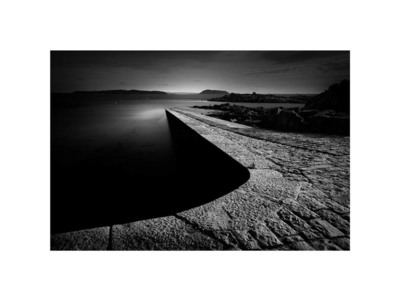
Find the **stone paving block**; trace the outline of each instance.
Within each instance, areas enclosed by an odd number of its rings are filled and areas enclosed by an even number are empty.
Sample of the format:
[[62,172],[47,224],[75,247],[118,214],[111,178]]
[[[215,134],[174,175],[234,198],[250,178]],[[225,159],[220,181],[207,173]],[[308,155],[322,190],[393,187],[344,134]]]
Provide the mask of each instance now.
[[323,250],[327,251],[328,250],[332,251],[337,250],[342,250],[340,247],[335,244],[332,240],[328,239],[324,239],[320,240],[310,241],[309,243],[314,249],[319,250]]
[[197,229],[186,222],[172,216],[159,218],[141,221],[128,224],[112,226],[112,248],[118,250],[220,250],[224,247],[222,243]]
[[[278,178],[278,177],[274,178],[266,176],[257,178],[256,173],[267,175],[270,174],[274,174],[273,172],[266,170],[251,170],[252,177],[249,182],[250,188],[253,192],[263,195],[268,196],[268,198],[275,200],[281,200],[287,198],[294,198],[296,194],[297,183],[288,181],[282,177]],[[262,173],[260,172],[265,171]]]
[[350,207],[350,195],[347,193],[343,193],[345,194],[336,195],[338,196],[333,196],[333,200],[338,203],[348,208]]
[[345,238],[333,238],[332,241],[342,249],[345,250],[350,250],[350,240],[351,239],[343,237]]
[[280,238],[280,239],[283,243],[284,244],[288,244],[286,245],[292,244],[298,242],[303,242],[304,240],[301,236],[297,235],[291,235],[293,236],[288,236]]
[[299,232],[310,228],[311,226],[308,224],[303,220],[295,215],[290,211],[284,208],[283,208],[278,212],[278,216],[284,221],[289,224],[293,228]]
[[240,243],[234,234],[230,231],[223,231],[219,230],[221,231],[215,231],[214,234],[217,239],[225,244],[225,248],[223,249],[240,250],[239,243],[240,245]]
[[271,161],[266,159],[265,157],[258,155],[246,155],[238,154],[236,158],[237,158],[238,163],[239,162],[244,166],[250,169],[277,169],[277,165]]
[[276,234],[279,236],[277,237],[283,237],[293,235],[295,235],[297,232],[287,224],[285,222],[278,218],[275,219],[271,218],[267,218],[265,221],[266,226],[270,229]]
[[343,206],[328,199],[323,199],[323,202],[326,207],[338,214],[343,214],[348,213],[350,212],[349,208],[347,208]]
[[347,235],[351,234],[350,233],[350,226],[349,222],[333,212],[329,210],[320,210],[319,212],[318,210],[318,215],[323,219],[327,221],[332,225]]
[[247,232],[257,240],[259,245],[264,249],[266,248],[270,248],[279,245],[283,244],[282,243],[269,228],[264,225],[266,224],[260,223],[253,229],[248,231],[250,232]]
[[257,240],[250,234],[248,230],[232,230],[232,233],[235,237],[237,239],[239,248],[243,250],[260,250],[262,249]]
[[314,251],[315,249],[309,244],[303,241],[299,241],[289,245],[292,250],[309,251]]
[[305,206],[291,199],[286,199],[282,201],[288,208],[288,209],[294,213],[298,216],[305,220],[307,220],[318,217],[318,214],[310,210]]
[[183,217],[192,223],[197,225],[198,227],[212,231],[218,231],[232,229],[247,229],[251,228],[268,214],[268,211],[273,210],[273,205],[267,203],[264,199],[259,197],[255,194],[241,192],[242,187],[233,192],[207,204],[179,213],[176,215]]
[[315,197],[311,196],[306,193],[302,192],[300,192],[297,198],[297,202],[300,204],[301,204],[311,211],[315,211],[328,208],[328,207],[319,201]]
[[314,229],[311,228],[300,232],[299,231],[299,235],[301,235],[304,239],[308,241],[313,240],[320,239],[324,238],[323,234]]
[[326,236],[331,238],[333,237],[344,236],[344,233],[339,230],[326,221],[321,219],[313,219],[315,220],[311,220],[310,223],[313,227]]
[[51,250],[106,250],[109,244],[109,237],[110,227],[99,227],[101,228],[96,228],[64,233],[57,234],[51,235]]
[[279,247],[275,250],[290,251],[314,251],[315,249],[306,242],[302,241],[298,241],[290,244],[286,244],[281,247]]
[[344,219],[350,223],[350,213],[345,213],[343,214],[339,215]]

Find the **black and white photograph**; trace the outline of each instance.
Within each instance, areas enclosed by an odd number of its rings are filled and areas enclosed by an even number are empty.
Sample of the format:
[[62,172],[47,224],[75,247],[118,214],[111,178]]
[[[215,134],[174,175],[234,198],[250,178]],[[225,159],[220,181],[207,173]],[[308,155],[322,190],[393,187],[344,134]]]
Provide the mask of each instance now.
[[350,51],[51,51],[51,250],[350,250]]
[[286,300],[307,301],[400,300],[397,276],[400,266],[398,231],[399,212],[398,189],[400,165],[398,79],[400,56],[398,5],[394,0],[370,1],[266,0],[140,1],[58,0],[0,2],[2,37],[0,61],[1,100],[0,105],[0,280],[0,300],[115,301],[123,300],[156,301]]

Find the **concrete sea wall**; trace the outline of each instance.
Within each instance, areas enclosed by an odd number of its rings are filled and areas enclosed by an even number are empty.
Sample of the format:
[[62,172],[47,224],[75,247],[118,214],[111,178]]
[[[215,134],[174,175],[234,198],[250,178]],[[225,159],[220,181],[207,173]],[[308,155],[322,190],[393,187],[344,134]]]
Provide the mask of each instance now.
[[194,110],[184,109],[167,110],[171,116],[214,145],[248,169],[250,176],[249,180],[236,189],[206,204],[168,216],[124,224],[53,235],[51,239],[51,249],[63,249],[172,250],[350,250],[350,228],[349,137],[286,133],[256,129],[206,116]]

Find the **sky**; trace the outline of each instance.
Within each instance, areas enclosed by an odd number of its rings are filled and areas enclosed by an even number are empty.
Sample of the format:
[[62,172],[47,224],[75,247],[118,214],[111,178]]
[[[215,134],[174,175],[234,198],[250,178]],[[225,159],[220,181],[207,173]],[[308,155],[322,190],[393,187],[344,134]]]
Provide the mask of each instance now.
[[298,93],[309,94],[320,93],[327,89],[330,85],[350,77],[350,51],[345,51],[51,51],[51,86],[52,92],[63,92],[109,90],[120,89],[155,90],[169,92],[191,92],[198,93],[206,89],[224,90],[235,93],[250,93],[255,92],[260,94],[277,93],[285,94]]

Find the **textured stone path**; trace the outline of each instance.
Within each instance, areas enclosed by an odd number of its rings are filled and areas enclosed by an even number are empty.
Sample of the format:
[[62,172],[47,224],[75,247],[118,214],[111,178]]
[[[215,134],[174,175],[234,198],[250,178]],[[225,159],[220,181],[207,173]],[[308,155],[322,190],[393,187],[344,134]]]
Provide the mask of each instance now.
[[168,111],[203,137],[224,151],[249,169],[251,175],[249,180],[236,190],[208,204],[166,217],[140,221],[132,223],[56,235],[52,236],[52,249],[71,249],[164,250],[284,250],[350,250],[349,151],[349,137],[285,133],[257,129],[209,117],[189,109],[176,109]]

